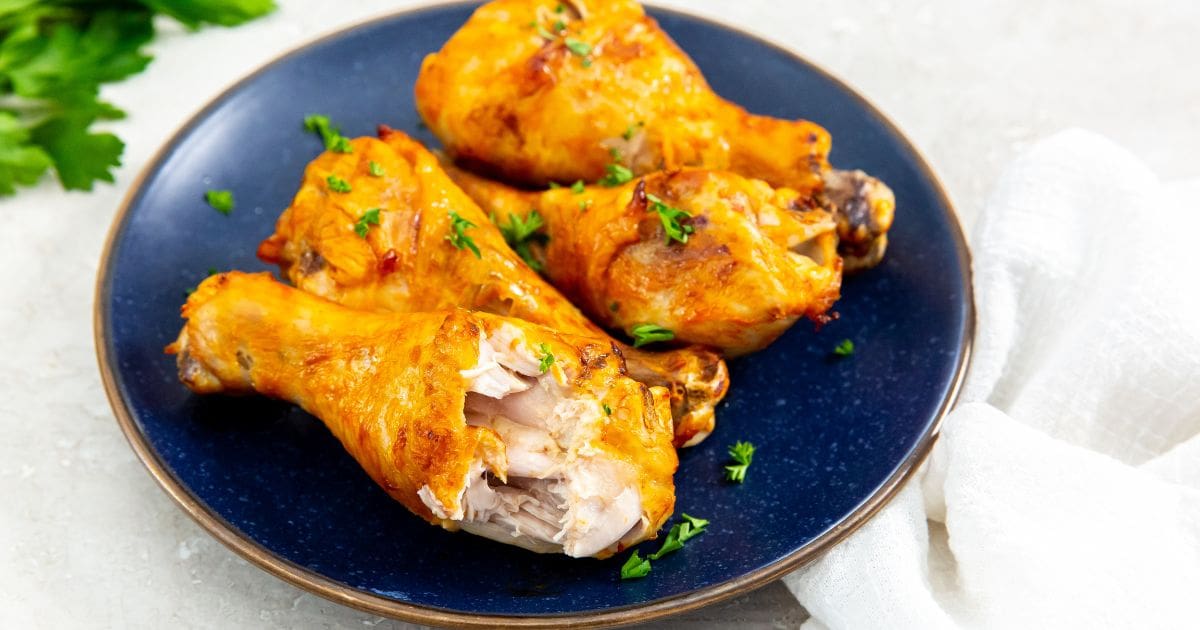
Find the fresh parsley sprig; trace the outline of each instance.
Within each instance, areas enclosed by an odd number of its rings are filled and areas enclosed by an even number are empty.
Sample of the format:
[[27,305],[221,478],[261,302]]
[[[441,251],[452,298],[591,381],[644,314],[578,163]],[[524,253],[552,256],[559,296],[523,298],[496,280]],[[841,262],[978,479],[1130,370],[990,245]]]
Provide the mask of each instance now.
[[365,239],[367,236],[371,225],[379,225],[381,208],[373,208],[368,210],[358,219],[354,225],[354,230],[358,236]]
[[327,150],[339,153],[352,153],[352,147],[349,139],[340,134],[340,130],[332,125],[328,117],[324,115],[314,114],[305,117],[304,122],[305,129],[320,136]]
[[218,212],[226,216],[230,215],[234,207],[234,200],[232,191],[226,190],[210,190],[205,193],[205,198],[208,204]]
[[538,345],[538,349],[542,354],[539,363],[539,371],[541,374],[545,374],[555,362],[555,357],[545,342]]
[[745,478],[746,472],[752,460],[755,449],[754,445],[748,442],[739,441],[728,448],[729,455],[734,460],[735,464],[725,466],[725,476],[727,480],[739,483],[743,483]]
[[597,184],[607,187],[614,187],[622,185],[632,180],[634,176],[633,172],[628,168],[620,164],[614,163],[606,165],[606,175],[599,180]]
[[645,323],[634,326],[630,331],[631,335],[634,340],[634,347],[637,348],[658,341],[669,341],[675,338],[673,331],[658,325],[650,323]]
[[326,182],[329,189],[334,192],[343,193],[348,193],[352,191],[352,185],[346,180],[333,174],[327,175]]
[[471,237],[466,235],[465,230],[476,227],[475,224],[462,217],[455,211],[450,211],[448,215],[451,221],[450,232],[445,238],[455,247],[460,250],[464,249],[469,249],[477,258],[481,258],[481,252]]
[[662,544],[657,551],[642,559],[636,549],[623,566],[621,572],[621,579],[630,579],[643,577],[651,572],[651,561],[656,561],[665,556],[684,548],[686,541],[705,532],[710,521],[704,519],[700,519],[684,513],[681,517],[683,521],[672,526]]
[[853,354],[855,350],[855,345],[853,341],[849,339],[844,339],[836,345],[832,352],[836,357],[847,357]]
[[646,197],[650,202],[650,210],[658,214],[666,235],[666,243],[669,244],[673,240],[686,244],[690,234],[694,233],[694,227],[689,223],[684,223],[680,220],[690,219],[692,215],[685,211],[668,205],[660,198],[655,195],[647,193]]
[[536,231],[544,225],[544,220],[537,210],[533,209],[524,219],[514,213],[509,215],[508,225],[501,224],[497,225],[509,246],[522,258],[529,267],[536,271],[541,271],[544,267],[533,255],[530,249],[530,242],[539,236]]
[[192,30],[208,24],[234,26],[273,11],[274,0],[223,0],[219,1],[167,0],[14,0],[0,3],[0,197],[15,194],[17,187],[35,185],[47,171],[53,168],[63,189],[91,191],[96,181],[114,182],[113,169],[120,165],[125,144],[113,133],[94,132],[94,123],[123,118],[125,112],[99,98],[100,87],[142,72],[153,58],[143,49],[155,36],[155,15],[169,16]]

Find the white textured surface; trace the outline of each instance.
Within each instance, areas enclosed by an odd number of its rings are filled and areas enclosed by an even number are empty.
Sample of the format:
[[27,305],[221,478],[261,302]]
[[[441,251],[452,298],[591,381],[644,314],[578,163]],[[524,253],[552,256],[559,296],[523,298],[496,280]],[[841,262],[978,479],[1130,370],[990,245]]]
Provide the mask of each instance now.
[[1195,626],[1195,594],[1200,588],[1200,465],[1200,292],[1194,287],[1189,243],[1200,226],[1200,178],[1164,184],[1132,155],[1096,134],[1071,129],[1038,143],[1009,168],[989,201],[972,241],[978,325],[971,368],[963,387],[962,405],[949,414],[924,473],[862,530],[820,560],[785,579],[811,613],[815,628],[887,628],[921,630],[937,628],[1182,628]]
[[[88,627],[397,627],[401,625],[349,610],[296,590],[237,559],[188,520],[150,480],[119,433],[100,386],[91,342],[92,286],[104,235],[124,191],[161,143],[213,95],[260,64],[319,34],[412,4],[408,2],[285,0],[279,13],[244,28],[185,35],[171,27],[154,46],[157,59],[144,74],[106,90],[105,95],[131,115],[112,127],[129,143],[117,184],[88,193],[64,193],[51,183],[0,202],[0,296],[0,594],[0,628],[81,625]],[[1099,131],[1130,149],[1165,179],[1200,172],[1200,83],[1192,75],[1200,63],[1200,5],[1188,0],[1098,0],[1085,5],[1020,0],[963,3],[952,0],[905,3],[875,0],[798,2],[679,0],[667,3],[739,26],[794,49],[856,86],[906,131],[943,178],[967,225],[972,225],[1003,164],[1034,139],[1073,124]],[[762,607],[779,610],[771,615],[745,604],[691,618],[701,623],[740,620],[744,626],[793,625],[800,616],[779,599],[763,595]]]

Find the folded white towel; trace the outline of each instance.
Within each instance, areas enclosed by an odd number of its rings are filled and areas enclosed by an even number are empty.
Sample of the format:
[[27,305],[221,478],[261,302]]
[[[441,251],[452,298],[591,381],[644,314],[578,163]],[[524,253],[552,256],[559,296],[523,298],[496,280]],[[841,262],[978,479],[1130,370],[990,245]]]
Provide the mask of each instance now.
[[786,583],[812,615],[811,628],[1197,628],[1196,602],[1200,600],[1200,287],[1192,258],[1200,228],[1200,180],[1165,186],[1134,157],[1100,136],[1068,130],[1038,144],[1007,171],[985,211],[972,244],[978,320],[973,359],[960,406],[949,415],[925,471],[870,523],[814,564],[786,578]]

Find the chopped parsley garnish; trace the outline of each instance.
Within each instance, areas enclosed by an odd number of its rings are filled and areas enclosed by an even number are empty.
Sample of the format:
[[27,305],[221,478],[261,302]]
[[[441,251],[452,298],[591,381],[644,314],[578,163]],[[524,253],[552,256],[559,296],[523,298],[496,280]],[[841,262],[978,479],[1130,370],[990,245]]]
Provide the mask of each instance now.
[[535,258],[530,250],[530,240],[537,236],[536,231],[544,225],[544,220],[535,208],[523,219],[515,214],[509,214],[509,222],[506,226],[498,224],[500,231],[511,248],[525,261],[528,266],[536,271],[541,271],[544,266]]
[[852,355],[855,350],[855,345],[853,341],[849,339],[844,339],[832,350],[833,354],[839,357],[846,357]]
[[310,115],[305,117],[304,124],[306,130],[320,135],[327,150],[340,153],[351,153],[352,149],[349,139],[340,134],[340,130],[332,125],[328,117],[323,115]]
[[548,31],[543,27],[539,24],[535,23],[535,27],[537,31],[538,35],[545,39],[550,40],[556,39],[556,36]]
[[644,121],[640,121],[635,124],[630,124],[622,135],[622,138],[626,140],[631,140],[634,135],[639,128],[644,127]]
[[610,406],[606,403],[602,403],[602,408],[604,412],[607,416],[611,416],[612,414],[612,410]]
[[578,180],[571,185],[570,190],[575,194],[581,194],[585,192],[585,185],[583,180]]
[[558,182],[550,181],[547,187],[551,190],[559,189],[562,188],[562,185],[557,183]]
[[634,339],[634,346],[635,348],[655,342],[660,341],[668,341],[674,339],[674,332],[659,325],[648,323],[636,325],[631,330],[631,334]]
[[616,147],[609,147],[609,153],[610,157],[614,162],[618,162],[622,159],[622,155],[620,150]]
[[370,225],[379,225],[380,221],[380,208],[373,208],[368,210],[359,218],[354,227],[356,234],[362,238],[366,238]]
[[581,213],[586,213],[592,203],[591,200],[585,200],[579,202],[579,209]]
[[455,247],[460,250],[465,248],[470,250],[477,258],[481,258],[481,253],[471,237],[464,234],[467,229],[476,227],[476,225],[468,220],[462,217],[455,211],[450,211],[448,215],[451,221],[450,232],[445,238]]
[[329,189],[334,192],[345,193],[351,192],[352,188],[348,181],[346,180],[331,174],[326,179]]
[[683,544],[680,539],[681,525],[676,523],[670,530],[666,538],[658,551],[646,557],[650,560],[657,560],[668,554],[683,548]]
[[369,174],[376,177],[382,177],[385,173],[383,167],[378,163],[374,161],[368,161],[368,170]]
[[747,468],[751,463],[755,448],[752,443],[739,441],[728,448],[729,455],[737,463],[734,465],[729,465],[725,466],[725,476],[727,480],[739,483],[744,481]]
[[584,58],[581,62],[581,66],[584,68],[589,68],[592,64],[592,59],[590,58]]
[[549,369],[551,365],[555,362],[555,358],[548,346],[544,343],[538,345],[538,349],[542,354],[539,363],[539,372],[545,374]]
[[578,39],[567,37],[564,41],[566,48],[572,53],[581,57],[586,57],[592,53],[592,46]]
[[685,542],[689,539],[700,534],[704,533],[706,527],[709,525],[710,521],[706,519],[701,519],[684,513],[680,515],[685,521],[681,530],[680,541]]
[[205,199],[210,206],[222,214],[228,216],[234,208],[234,201],[232,192],[228,190],[208,190],[205,195]]
[[619,164],[610,164],[605,167],[606,171],[606,175],[596,183],[600,185],[608,187],[615,187],[626,183],[632,180],[634,176],[632,171],[628,168]]
[[688,235],[694,232],[694,227],[689,224],[680,223],[680,219],[689,219],[692,215],[685,211],[669,206],[658,197],[652,194],[646,194],[647,199],[651,202],[650,210],[658,213],[666,235],[668,245],[673,240],[686,244],[688,240]]
[[555,9],[555,13],[562,13],[564,12],[566,7],[561,3],[560,3],[556,5]]
[[567,29],[566,24],[563,20],[560,19],[555,21],[552,27],[555,32],[561,32]]
[[634,579],[644,577],[650,573],[651,567],[649,560],[641,558],[638,551],[636,549],[621,568],[621,579]]

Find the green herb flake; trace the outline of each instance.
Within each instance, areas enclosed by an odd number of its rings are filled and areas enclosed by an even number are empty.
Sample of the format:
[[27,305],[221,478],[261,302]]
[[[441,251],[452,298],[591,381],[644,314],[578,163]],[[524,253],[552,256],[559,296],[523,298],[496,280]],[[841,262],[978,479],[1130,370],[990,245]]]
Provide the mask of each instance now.
[[366,211],[357,221],[354,225],[354,230],[357,235],[362,238],[366,238],[369,231],[369,225],[380,225],[380,216],[381,208],[373,208]]
[[684,513],[680,515],[685,522],[681,530],[680,541],[685,542],[689,539],[705,532],[710,520],[697,518]]
[[662,341],[669,341],[674,339],[674,333],[670,330],[658,325],[649,323],[635,325],[631,330],[631,335],[634,339],[634,347],[637,348],[647,344]]
[[579,202],[578,206],[581,213],[586,213],[589,209],[591,205],[591,200],[584,200]]
[[477,258],[481,258],[481,252],[471,237],[467,236],[464,232],[468,229],[476,227],[476,225],[468,220],[462,217],[455,211],[450,211],[448,215],[451,221],[450,232],[445,238],[456,248],[460,250],[464,249],[469,249]]
[[333,126],[327,116],[315,114],[304,117],[304,125],[305,129],[320,136],[327,150],[339,153],[352,153],[352,148],[349,139],[341,135],[339,129]]
[[626,140],[631,140],[636,133],[638,129],[644,127],[644,121],[638,121],[637,123],[629,125],[622,135],[622,138]]
[[607,417],[612,415],[612,408],[606,403],[602,403],[602,408]]
[[556,35],[552,34],[539,24],[535,23],[535,27],[538,35],[544,39],[552,41],[556,39]]
[[548,189],[553,190],[559,189],[562,188],[562,185],[557,183],[558,182],[550,181],[548,184]]
[[348,193],[352,191],[352,188],[349,182],[341,178],[331,174],[326,179],[328,187],[331,191],[341,193]]
[[374,161],[368,161],[368,171],[371,176],[382,177],[385,173],[383,167],[378,163]]
[[628,168],[619,164],[610,164],[605,167],[606,171],[606,175],[596,183],[602,186],[609,187],[613,187],[625,184],[632,180],[634,176],[633,172]]
[[694,233],[694,226],[680,221],[693,217],[690,213],[668,205],[660,198],[652,194],[646,194],[647,199],[651,202],[650,210],[659,214],[660,220],[665,231],[667,244],[674,240],[684,244],[688,242],[689,234]]
[[590,68],[592,64],[592,59],[590,58],[584,58],[581,62],[581,66],[584,68]]
[[544,343],[538,345],[538,349],[542,354],[539,363],[539,372],[545,374],[555,362],[555,358],[548,346]]
[[670,530],[659,550],[654,553],[647,556],[648,560],[658,560],[662,557],[683,548],[683,544],[680,537],[681,529],[681,524],[675,524]]
[[233,193],[229,190],[210,190],[205,193],[205,198],[208,204],[214,209],[226,216],[230,215],[234,207],[234,202]]
[[567,37],[564,41],[565,45],[570,52],[581,57],[586,57],[592,53],[592,46],[578,39]]
[[562,3],[560,3],[556,5],[555,9],[555,13],[560,13],[560,14],[564,12],[566,8]]
[[539,236],[536,231],[544,225],[543,219],[536,209],[532,209],[524,219],[515,214],[510,214],[508,225],[497,224],[507,243],[522,259],[528,266],[536,271],[541,271],[543,267],[530,250],[531,241]]
[[853,341],[849,339],[844,339],[834,348],[832,352],[835,356],[842,357],[847,357],[851,355],[855,352],[855,345]]
[[576,180],[570,187],[571,192],[575,194],[583,194],[585,191],[585,185],[583,180]]
[[620,574],[621,579],[635,579],[642,578],[649,574],[651,570],[651,565],[649,560],[641,558],[638,551],[636,549],[622,566]]
[[563,20],[559,19],[554,22],[552,26],[553,30],[560,33],[567,28],[566,24]]
[[755,449],[754,445],[748,442],[739,441],[728,448],[729,454],[736,464],[725,466],[725,476],[727,480],[739,483],[744,482],[746,471],[751,463]]

